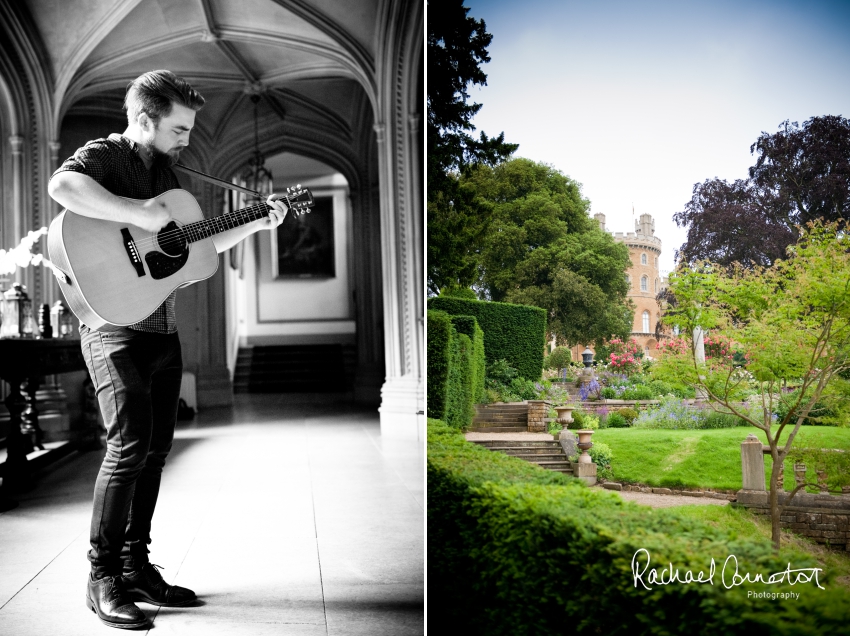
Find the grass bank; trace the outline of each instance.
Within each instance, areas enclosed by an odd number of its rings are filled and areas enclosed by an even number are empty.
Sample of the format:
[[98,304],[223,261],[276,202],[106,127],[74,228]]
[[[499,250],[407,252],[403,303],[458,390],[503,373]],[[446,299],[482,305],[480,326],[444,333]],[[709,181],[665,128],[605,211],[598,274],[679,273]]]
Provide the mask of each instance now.
[[[753,514],[746,509],[722,506],[689,505],[670,508],[682,517],[699,521],[719,530],[727,531],[739,539],[757,541],[771,539],[771,527],[768,519]],[[850,553],[828,548],[812,540],[782,529],[782,545],[784,549],[805,554],[817,561],[819,567],[829,573],[834,583],[850,592]]]
[[[754,433],[766,444],[766,435],[753,426],[725,429],[699,430],[627,429],[601,429],[594,434],[593,441],[606,443],[615,455],[612,465],[615,480],[661,487],[687,487],[738,490],[742,485],[740,444],[750,433]],[[794,447],[827,448],[850,450],[850,428],[803,426],[795,440]],[[786,468],[785,480],[787,489],[793,486],[793,471]],[[766,456],[766,474],[771,469],[770,459]]]

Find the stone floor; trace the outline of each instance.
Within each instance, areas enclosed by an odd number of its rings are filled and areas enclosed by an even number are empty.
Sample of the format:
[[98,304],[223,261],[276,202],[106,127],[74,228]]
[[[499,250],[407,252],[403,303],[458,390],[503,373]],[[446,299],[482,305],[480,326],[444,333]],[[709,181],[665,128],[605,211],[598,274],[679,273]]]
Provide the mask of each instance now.
[[[424,451],[421,443],[382,438],[377,413],[349,406],[331,396],[281,395],[238,395],[234,408],[202,410],[193,421],[181,424],[165,471],[154,525],[151,561],[162,566],[165,580],[195,589],[200,600],[192,607],[168,609],[139,603],[152,622],[153,634],[188,636],[247,635],[399,635],[424,633]],[[69,455],[37,476],[35,487],[19,496],[19,507],[0,515],[0,635],[88,636],[115,633],[84,606],[84,587],[89,565],[86,559],[92,487],[104,451]]]

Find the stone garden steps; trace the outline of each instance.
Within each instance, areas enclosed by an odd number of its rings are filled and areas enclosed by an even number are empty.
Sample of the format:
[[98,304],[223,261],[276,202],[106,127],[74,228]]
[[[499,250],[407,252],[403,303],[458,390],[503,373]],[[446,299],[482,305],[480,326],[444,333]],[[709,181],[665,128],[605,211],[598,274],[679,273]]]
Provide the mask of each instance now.
[[530,441],[511,441],[477,440],[473,442],[494,451],[507,454],[538,465],[549,470],[565,473],[572,474],[572,468],[559,442],[542,440]]
[[476,413],[472,421],[471,432],[524,432],[528,430],[528,404],[476,404]]

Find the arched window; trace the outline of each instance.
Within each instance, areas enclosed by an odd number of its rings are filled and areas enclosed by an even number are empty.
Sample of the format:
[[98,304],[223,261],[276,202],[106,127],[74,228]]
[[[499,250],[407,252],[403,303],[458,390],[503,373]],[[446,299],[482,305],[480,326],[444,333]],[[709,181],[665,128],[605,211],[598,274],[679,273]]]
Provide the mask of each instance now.
[[625,278],[628,285],[629,289],[631,289],[631,279],[629,274],[625,274]]
[[646,276],[642,276],[644,277],[641,277],[641,291],[648,291],[648,279]]
[[654,265],[657,270],[658,267],[658,256],[654,257]]
[[650,333],[650,315],[649,311],[644,311],[642,315],[643,325],[643,333]]
[[643,265],[647,265],[647,256],[644,252],[641,256],[641,264]]
[[655,293],[658,293],[659,289],[659,281],[657,277],[655,280],[655,287],[654,289]]

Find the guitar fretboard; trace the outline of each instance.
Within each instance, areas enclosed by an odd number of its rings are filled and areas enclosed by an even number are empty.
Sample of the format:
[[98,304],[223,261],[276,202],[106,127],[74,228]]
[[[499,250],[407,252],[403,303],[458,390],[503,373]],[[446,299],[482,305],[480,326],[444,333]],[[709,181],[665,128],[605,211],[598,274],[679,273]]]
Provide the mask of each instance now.
[[189,243],[198,241],[260,219],[266,216],[271,208],[265,203],[260,203],[219,216],[187,224],[180,228],[183,238]]

